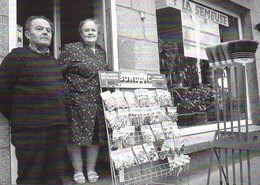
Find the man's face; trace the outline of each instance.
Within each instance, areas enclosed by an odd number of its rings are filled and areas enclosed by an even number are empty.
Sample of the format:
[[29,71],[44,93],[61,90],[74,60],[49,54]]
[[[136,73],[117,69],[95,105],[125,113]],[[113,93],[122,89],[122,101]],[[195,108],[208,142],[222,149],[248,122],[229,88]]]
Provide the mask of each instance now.
[[87,23],[86,21],[82,27],[81,32],[81,36],[83,40],[86,44],[95,44],[97,42],[98,36],[98,28],[94,22],[92,21],[87,21]]
[[35,46],[43,47],[47,47],[51,44],[52,34],[51,26],[50,26],[49,22],[44,19],[38,18],[33,20],[32,21],[30,26],[30,30],[25,32],[26,37],[29,39],[30,43],[37,45]]

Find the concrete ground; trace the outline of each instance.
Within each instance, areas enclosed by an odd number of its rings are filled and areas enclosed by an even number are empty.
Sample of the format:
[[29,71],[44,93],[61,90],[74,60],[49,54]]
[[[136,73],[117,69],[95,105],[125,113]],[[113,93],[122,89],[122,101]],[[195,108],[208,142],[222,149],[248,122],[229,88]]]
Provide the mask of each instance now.
[[[236,159],[235,166],[235,181],[233,181],[233,172],[230,155],[228,158],[228,179],[227,183],[226,182],[223,175],[222,176],[222,180],[223,184],[225,184],[229,183],[230,184],[243,185],[241,184],[247,185],[249,184],[248,179],[248,169],[247,171],[248,164],[247,166],[246,152],[243,152],[242,173],[243,179],[241,179],[240,164],[239,159]],[[192,170],[191,168],[189,175],[188,173],[185,180],[185,174],[182,178],[182,182],[178,183],[181,185],[205,185],[207,184],[208,176],[208,170],[202,170],[198,172],[195,171],[197,171],[199,167],[193,166],[191,166]],[[250,162],[251,184],[254,185],[259,185],[260,183],[260,178],[259,174],[260,170],[260,153],[251,152],[251,157]],[[210,185],[217,185],[221,184],[220,182],[219,167],[215,165],[212,170],[210,176]],[[226,169],[224,164],[223,162],[224,168],[225,169]],[[223,153],[222,156],[224,157]]]
[[[166,178],[159,180],[153,180],[149,185],[163,184],[176,185],[174,184],[185,185],[206,185],[208,177],[208,167],[210,156],[210,150],[206,150],[197,152],[190,155],[192,159],[190,168],[189,173],[181,173],[178,179],[174,176],[169,176]],[[255,152],[251,152],[250,155],[251,159],[250,160],[252,185],[260,185],[260,175],[259,177],[260,170],[260,153]],[[235,164],[236,184],[238,185],[242,184],[246,185],[248,184],[247,167],[246,152],[243,152],[243,160],[242,164],[243,168],[243,179],[241,182],[240,175],[240,164],[238,156],[239,156],[238,151],[235,154],[236,160]],[[96,185],[111,185],[112,181],[108,162],[105,162],[105,164],[98,164],[97,167],[99,169],[104,169],[99,172],[100,178]],[[219,169],[214,155],[213,162],[213,166],[211,171],[210,180],[210,185],[220,185]],[[232,166],[231,159],[231,151],[229,150],[228,160],[229,179],[229,183],[233,184]],[[72,179],[72,173],[70,170],[67,174],[65,182],[66,185],[75,184]],[[224,158],[224,154],[222,149],[222,159]],[[222,175],[223,180],[223,184],[226,184],[224,179]]]
[[[161,180],[153,180],[150,185],[168,184],[173,185],[177,184],[182,185],[207,185],[209,163],[211,152],[210,148],[205,150],[203,150],[189,154],[191,158],[191,162],[190,169],[188,173],[181,173],[178,178],[174,176],[169,176]],[[228,150],[228,154],[226,158],[228,166],[228,179],[229,184],[234,184],[238,185],[242,184],[246,185],[249,184],[248,179],[247,161],[247,157],[246,152],[242,152],[242,168],[239,160],[240,153],[236,151],[234,156],[236,160],[235,161],[235,175],[236,183],[233,182],[232,157],[231,150]],[[104,155],[100,157],[101,161],[97,165],[98,172],[100,176],[100,178],[96,185],[111,185],[112,183],[109,162],[108,160],[102,160],[107,157],[107,153],[103,153]],[[251,182],[252,185],[260,185],[260,152],[250,152]],[[210,185],[220,185],[220,180],[218,164],[215,154],[213,156],[212,168],[210,178]],[[197,142],[213,140],[214,133],[204,133],[199,135],[193,135],[187,138],[190,144],[196,144]],[[12,146],[12,184],[15,184],[15,180],[17,176],[16,171],[16,167],[17,163],[14,154],[14,149]],[[72,177],[72,167],[69,165],[66,174],[65,182],[67,185],[71,184],[74,185]],[[259,126],[252,125],[250,128],[250,131],[259,131]],[[225,153],[223,148],[221,156],[222,156],[222,163],[224,166]],[[243,176],[242,180],[240,174],[241,174],[240,169],[243,169],[242,172]],[[227,184],[226,183],[222,175],[222,180],[223,184]],[[201,127],[197,127],[198,130],[203,128]],[[141,183],[136,183],[138,185]],[[224,168],[226,170],[225,165]]]

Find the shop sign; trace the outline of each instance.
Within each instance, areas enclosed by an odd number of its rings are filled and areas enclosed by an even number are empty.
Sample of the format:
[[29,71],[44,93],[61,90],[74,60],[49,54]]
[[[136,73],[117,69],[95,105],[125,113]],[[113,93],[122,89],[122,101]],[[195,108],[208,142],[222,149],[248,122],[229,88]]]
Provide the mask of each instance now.
[[198,16],[194,14],[192,14],[185,12],[181,12],[182,22],[182,30],[183,38],[184,54],[187,58],[188,57],[203,59],[208,60],[205,50],[206,47],[219,44],[220,42],[219,24]]
[[123,72],[103,71],[99,71],[100,86],[103,87],[112,88],[166,88],[167,86],[166,82],[165,75],[159,74],[149,74],[143,73]]
[[[195,14],[206,19],[214,22],[228,27],[229,26],[228,21],[228,16],[208,8],[187,0],[163,0],[166,1],[166,5],[192,14]],[[160,0],[155,0],[158,2],[160,2]]]

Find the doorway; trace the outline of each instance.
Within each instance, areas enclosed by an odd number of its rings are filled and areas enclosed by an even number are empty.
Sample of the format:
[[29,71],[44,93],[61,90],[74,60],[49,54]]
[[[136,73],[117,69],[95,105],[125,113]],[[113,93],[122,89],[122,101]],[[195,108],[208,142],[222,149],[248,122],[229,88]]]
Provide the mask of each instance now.
[[[87,18],[96,18],[103,26],[103,4],[103,0],[65,0],[43,0],[39,1],[31,0],[16,0],[17,11],[16,14],[17,20],[16,24],[24,27],[26,21],[30,16],[37,15],[42,15],[54,22],[55,26],[53,42],[50,48],[51,55],[52,55],[58,58],[61,49],[64,44],[75,42],[79,41],[80,37],[78,30],[79,22]],[[12,144],[11,149],[11,158],[12,168],[11,172],[12,180],[12,184],[16,184],[17,172],[17,161],[15,155],[15,150]],[[26,46],[29,44],[23,33],[21,33],[23,38],[22,46]],[[99,39],[99,44],[105,49],[103,39]],[[103,38],[102,35],[104,32],[102,28],[106,29],[105,26],[100,28],[101,34],[101,38]]]
[[[17,0],[17,24],[23,27],[24,27],[26,20],[31,16],[35,16],[42,15],[51,20],[53,20],[53,1],[47,0],[36,1],[34,0]],[[28,40],[25,38],[24,33],[22,33],[23,37],[23,42],[21,46],[28,46]],[[51,54],[53,54],[53,45],[51,45],[50,48]]]
[[60,3],[60,15],[61,35],[61,46],[68,43],[75,42],[79,41],[80,37],[78,30],[79,22],[87,18],[93,18],[94,16],[94,0],[73,0],[75,1],[67,0],[61,0]]
[[[75,1],[67,0],[43,0],[39,1],[31,0],[17,0],[17,24],[24,27],[26,19],[33,15],[42,15],[54,22],[55,26],[55,36],[53,39],[52,45],[50,48],[51,54],[58,58],[61,48],[65,44],[79,41],[80,37],[78,30],[79,22],[87,18],[95,18],[99,20],[102,26],[103,22],[103,15],[102,7],[103,5],[102,0],[73,0]],[[23,33],[23,46],[27,46],[28,42]],[[100,44],[104,46],[103,41],[99,41],[99,45]],[[100,30],[102,34],[104,30]]]

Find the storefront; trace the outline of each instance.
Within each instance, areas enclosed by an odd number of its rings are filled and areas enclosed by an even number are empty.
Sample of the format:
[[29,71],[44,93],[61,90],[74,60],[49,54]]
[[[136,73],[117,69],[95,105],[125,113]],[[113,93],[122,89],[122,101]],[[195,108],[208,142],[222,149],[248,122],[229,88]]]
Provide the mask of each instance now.
[[[242,39],[241,19],[239,14],[219,6],[203,1],[172,1],[160,0],[155,1],[158,33],[159,44],[160,64],[161,73],[165,74],[168,80],[168,85],[170,90],[175,98],[178,109],[179,117],[179,126],[188,126],[214,120],[214,93],[211,88],[213,80],[211,69],[208,62],[208,58],[204,48],[224,42]],[[239,83],[243,83],[242,73],[240,68]],[[220,76],[222,72],[219,71],[218,77],[219,81],[219,86],[221,86]],[[243,98],[244,94],[240,91],[238,96]],[[227,84],[226,71],[224,83]],[[232,89],[236,88],[232,80]],[[234,77],[234,69],[231,72]],[[234,93],[232,96],[235,97]]]
[[[177,46],[177,48],[170,51],[172,65],[179,64],[169,78],[169,88],[173,88],[173,93],[185,90],[194,85],[203,84],[208,84],[212,82],[210,69],[205,51],[205,47],[227,41],[242,39],[250,39],[259,40],[260,36],[252,27],[260,21],[260,8],[257,0],[253,0],[249,3],[241,0],[228,0],[228,2],[223,2],[219,0],[109,0],[111,1],[103,0],[79,0],[75,1],[63,0],[44,0],[40,1],[26,0],[5,0],[0,3],[0,20],[1,30],[0,40],[2,44],[0,46],[0,61],[13,48],[26,45],[28,44],[23,35],[23,31],[22,27],[29,16],[34,15],[44,15],[55,22],[55,35],[51,49],[54,56],[58,57],[63,44],[79,41],[78,27],[78,23],[82,20],[88,17],[93,17],[99,20],[103,26],[101,30],[101,36],[98,43],[107,51],[107,62],[113,67],[114,71],[131,71],[143,73],[161,73],[169,75],[168,66],[162,63],[162,46],[171,47]],[[248,66],[248,80],[251,118],[258,124],[258,110],[259,89],[258,84],[260,77],[258,69],[259,67],[260,51],[257,51],[256,57],[256,61]],[[240,76],[239,79],[241,83],[246,79]],[[8,185],[9,179],[5,178],[4,180]],[[243,97],[245,95],[241,92],[239,96]],[[6,38],[9,33],[9,40]],[[183,113],[193,113],[184,111]],[[8,146],[4,143],[3,147]]]

